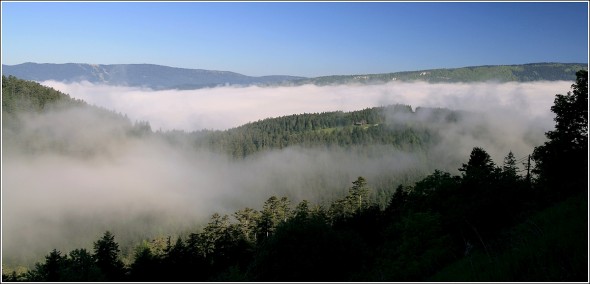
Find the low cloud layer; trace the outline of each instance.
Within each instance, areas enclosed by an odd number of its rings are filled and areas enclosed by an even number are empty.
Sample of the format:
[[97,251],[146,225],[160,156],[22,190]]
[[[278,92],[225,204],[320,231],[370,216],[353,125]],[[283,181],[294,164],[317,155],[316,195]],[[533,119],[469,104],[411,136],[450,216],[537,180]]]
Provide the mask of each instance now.
[[[292,114],[340,110],[349,111],[370,107],[398,103],[426,107],[443,107],[474,112],[458,124],[437,123],[433,126],[442,137],[441,142],[427,152],[419,154],[405,152],[383,145],[375,146],[370,154],[344,150],[306,149],[295,147],[261,153],[236,162],[224,155],[172,146],[156,138],[128,136],[118,123],[83,110],[54,111],[39,115],[22,116],[23,123],[19,133],[3,132],[2,181],[2,253],[3,261],[30,263],[55,248],[65,252],[77,247],[87,247],[106,230],[112,230],[123,245],[148,236],[165,235],[180,229],[197,228],[214,212],[231,213],[246,206],[260,209],[264,201],[272,195],[287,195],[295,202],[304,199],[317,202],[343,196],[355,178],[361,175],[373,182],[386,176],[401,184],[407,176],[430,172],[436,168],[456,172],[460,162],[466,162],[471,149],[476,146],[484,147],[498,164],[511,149],[518,158],[527,154],[544,140],[543,133],[553,127],[552,115],[549,110],[556,93],[566,93],[572,82],[449,84],[401,83],[366,86],[314,86],[263,88],[257,87],[237,88],[227,87],[186,91],[155,91],[130,88],[47,82],[43,83],[87,102],[126,114],[133,120],[149,121],[154,129],[171,130],[224,129],[265,118]],[[398,121],[410,118],[392,114],[387,119]],[[35,148],[35,153],[27,152],[24,146]],[[56,144],[66,151],[55,151]]]
[[546,120],[555,94],[568,91],[572,82],[498,83],[452,84],[433,84],[422,82],[412,83],[398,82],[376,85],[351,85],[323,86],[307,85],[296,87],[222,87],[180,91],[176,90],[158,91],[136,88],[95,85],[86,82],[70,84],[49,81],[42,83],[89,103],[127,114],[131,119],[149,121],[154,129],[170,130],[175,129],[190,131],[202,129],[226,129],[261,119],[286,115],[340,110],[351,111],[371,107],[392,104],[408,104],[414,107],[438,107],[467,110],[494,114],[498,112],[519,113],[533,119]]

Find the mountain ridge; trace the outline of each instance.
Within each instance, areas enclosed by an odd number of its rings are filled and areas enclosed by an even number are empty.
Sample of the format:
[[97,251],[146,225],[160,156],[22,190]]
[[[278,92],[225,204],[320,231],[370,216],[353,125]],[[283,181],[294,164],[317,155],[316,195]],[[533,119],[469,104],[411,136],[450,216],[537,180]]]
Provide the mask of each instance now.
[[446,83],[493,81],[504,82],[557,81],[561,80],[574,81],[576,77],[575,73],[581,69],[588,70],[588,63],[572,63],[543,62],[539,63],[535,63],[504,65],[492,65],[470,66],[454,68],[423,69],[423,70],[370,74],[340,75],[323,76],[299,80],[296,83],[303,84],[328,85],[334,84],[357,83],[365,84],[389,82],[392,81],[424,81],[432,83]]
[[296,86],[310,84],[321,86],[326,85],[351,84],[372,84],[399,81],[403,82],[422,81],[433,83],[447,83],[492,81],[503,82],[515,82],[575,80],[575,72],[581,69],[588,70],[588,63],[560,63],[552,62],[506,65],[488,65],[453,68],[430,69],[387,73],[321,76],[308,78],[304,77],[284,75],[250,76],[228,71],[183,68],[152,64],[103,64],[69,63],[60,64],[27,62],[15,65],[2,65],[2,75],[12,75],[26,80],[39,81],[55,80],[67,83],[85,81],[102,84],[135,87],[145,87],[157,90],[170,89],[179,89],[183,90],[232,85],[237,86],[248,86],[252,85],[267,86]]
[[193,89],[231,84],[232,85],[245,85],[279,83],[304,78],[295,76],[275,75],[255,77],[228,71],[180,68],[153,64],[103,64],[69,63],[60,64],[27,62],[15,65],[2,65],[2,73],[7,76],[11,75],[25,80],[40,81],[52,80],[70,83],[73,82],[86,81],[111,85],[137,87],[146,87],[159,90],[164,89]]

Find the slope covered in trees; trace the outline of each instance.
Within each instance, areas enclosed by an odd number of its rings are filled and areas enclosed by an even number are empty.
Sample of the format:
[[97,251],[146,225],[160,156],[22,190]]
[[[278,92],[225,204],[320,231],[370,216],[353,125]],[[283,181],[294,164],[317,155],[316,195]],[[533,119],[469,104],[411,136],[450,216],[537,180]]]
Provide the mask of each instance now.
[[508,152],[501,166],[496,164],[484,148],[474,147],[457,175],[437,170],[416,183],[398,185],[386,208],[380,208],[366,198],[372,190],[364,177],[359,177],[352,183],[347,194],[327,204],[314,204],[304,200],[295,205],[286,197],[270,196],[259,209],[245,208],[230,215],[214,213],[205,227],[186,234],[146,240],[136,246],[134,260],[123,265],[114,235],[107,231],[94,245],[93,253],[80,249],[63,256],[59,250],[51,251],[42,262],[26,273],[3,273],[3,281],[56,281],[105,281],[366,281],[587,281],[588,273],[588,193],[587,172],[576,168],[588,164],[587,151],[587,126],[587,71],[578,71],[573,93],[557,96],[552,110],[556,115],[556,129],[547,133],[548,142],[535,148],[534,158],[537,162],[532,176],[523,176],[516,171],[514,155]]
[[[81,100],[72,98],[68,95],[35,82],[20,79],[13,76],[6,77],[2,75],[2,136],[3,150],[12,150],[14,145],[31,154],[50,149],[56,151],[73,155],[94,155],[101,151],[101,145],[96,141],[103,141],[114,137],[138,137],[152,132],[148,122],[142,121],[133,123],[125,116],[119,113],[90,105]],[[88,137],[80,133],[76,134],[81,129],[92,127],[99,124],[107,126],[96,129],[95,136]],[[66,117],[60,117],[59,113],[69,113],[71,117],[76,117],[77,121],[62,121]],[[49,117],[58,122],[64,122],[60,125],[55,125],[45,120]],[[71,143],[78,139],[84,143]],[[108,133],[108,137],[98,137]]]
[[298,84],[309,84],[324,85],[354,83],[375,83],[397,81],[425,81],[434,83],[474,82],[490,81],[505,82],[513,82],[548,81],[563,80],[570,81],[576,78],[575,74],[577,70],[587,70],[587,64],[583,63],[530,63],[532,64],[513,65],[479,66],[445,69],[437,69],[377,74],[345,75],[326,76],[295,81]]
[[[132,124],[128,118],[124,115],[95,106],[89,105],[84,101],[72,98],[68,95],[54,89],[47,87],[35,82],[21,79],[14,76],[7,76],[2,75],[2,104],[3,128],[15,129],[20,119],[19,116],[76,108],[82,108],[87,111],[95,112],[101,116],[114,119],[119,123],[131,126]],[[147,126],[147,122],[142,121],[135,123],[142,126]]]
[[292,115],[275,118],[269,118],[224,131],[197,131],[189,134],[197,147],[206,147],[216,151],[228,154],[235,158],[243,158],[249,155],[266,150],[281,149],[292,146],[311,147],[365,148],[372,145],[390,145],[396,148],[411,151],[416,151],[427,148],[436,143],[439,138],[436,128],[442,124],[451,124],[461,119],[467,113],[445,109],[417,108],[413,110],[409,105],[389,105],[391,106],[368,108],[360,111],[344,112],[340,111]]

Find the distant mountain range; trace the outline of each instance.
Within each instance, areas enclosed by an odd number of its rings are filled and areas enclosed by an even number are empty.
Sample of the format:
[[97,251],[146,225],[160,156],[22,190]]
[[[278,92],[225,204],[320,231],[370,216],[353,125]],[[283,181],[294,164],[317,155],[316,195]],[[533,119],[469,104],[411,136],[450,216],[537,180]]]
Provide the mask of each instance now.
[[93,83],[98,83],[123,86],[144,87],[155,89],[194,89],[219,86],[228,84],[234,85],[278,84],[305,78],[303,77],[277,75],[273,76],[252,77],[233,72],[178,68],[151,64],[121,64],[105,65],[69,63],[65,64],[50,64],[25,63],[16,65],[2,65],[2,74],[6,76],[11,75],[25,80],[40,81],[52,80],[66,82],[74,82],[87,81]]
[[2,74],[6,76],[11,75],[25,80],[40,81],[52,80],[66,82],[75,82],[86,81],[111,85],[141,87],[156,89],[194,89],[227,85],[238,85],[242,86],[253,85],[302,85],[306,84],[327,85],[347,84],[351,83],[370,84],[397,81],[455,82],[474,82],[489,81],[506,82],[550,81],[565,80],[574,81],[576,71],[583,69],[588,70],[588,63],[538,63],[515,65],[480,66],[446,69],[436,69],[377,74],[345,75],[326,76],[310,78],[280,75],[255,77],[227,71],[215,71],[211,70],[178,68],[151,64],[125,64],[103,65],[70,63],[66,64],[50,64],[25,63],[16,65],[2,65]]

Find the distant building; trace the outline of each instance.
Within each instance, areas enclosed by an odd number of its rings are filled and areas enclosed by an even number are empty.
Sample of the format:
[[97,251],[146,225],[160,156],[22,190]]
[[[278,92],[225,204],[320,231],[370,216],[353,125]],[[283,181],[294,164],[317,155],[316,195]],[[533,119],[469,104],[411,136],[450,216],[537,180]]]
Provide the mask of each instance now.
[[360,121],[354,122],[354,125],[359,126],[365,125],[366,124],[366,120],[362,120]]

